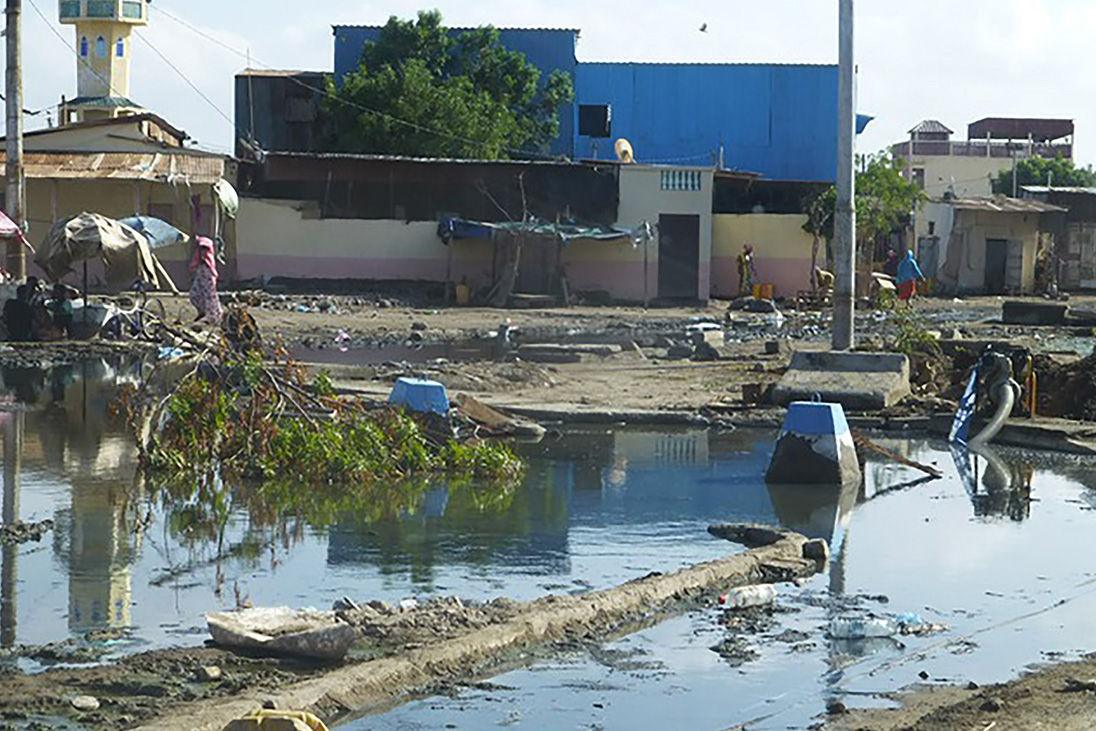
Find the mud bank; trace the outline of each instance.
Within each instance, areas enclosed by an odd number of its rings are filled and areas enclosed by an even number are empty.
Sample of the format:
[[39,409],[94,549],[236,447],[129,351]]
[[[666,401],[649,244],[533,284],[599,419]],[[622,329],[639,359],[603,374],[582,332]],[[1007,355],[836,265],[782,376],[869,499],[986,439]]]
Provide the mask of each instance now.
[[1087,731],[1096,725],[1096,660],[1091,658],[1083,661],[1050,666],[1008,683],[982,686],[975,685],[919,685],[904,693],[887,694],[889,698],[902,704],[901,708],[856,710],[830,718],[824,727],[830,731],[858,731],[862,729],[877,731],[951,731],[958,729],[1005,731],[1030,731],[1034,729],[1054,729],[1058,731]]
[[142,728],[151,731],[220,731],[229,721],[268,701],[279,707],[310,711],[328,720],[392,703],[398,696],[426,686],[463,677],[488,675],[490,668],[523,649],[549,643],[604,635],[614,629],[729,585],[790,580],[815,573],[821,564],[803,555],[807,538],[783,532],[776,543],[665,575],[652,575],[614,588],[578,596],[549,596],[519,607],[519,611],[505,621],[395,656],[345,666],[314,678],[286,684],[271,692],[250,688],[230,698],[179,704]]

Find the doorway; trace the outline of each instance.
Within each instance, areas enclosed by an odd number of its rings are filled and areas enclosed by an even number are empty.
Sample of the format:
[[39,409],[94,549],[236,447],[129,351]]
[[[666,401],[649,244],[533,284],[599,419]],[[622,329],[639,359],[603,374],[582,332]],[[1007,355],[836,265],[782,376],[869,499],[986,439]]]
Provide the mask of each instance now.
[[659,219],[658,288],[658,298],[698,300],[700,219],[700,215],[662,214]]
[[1008,241],[1001,239],[986,239],[985,246],[985,264],[984,289],[987,294],[1005,294],[1008,261]]

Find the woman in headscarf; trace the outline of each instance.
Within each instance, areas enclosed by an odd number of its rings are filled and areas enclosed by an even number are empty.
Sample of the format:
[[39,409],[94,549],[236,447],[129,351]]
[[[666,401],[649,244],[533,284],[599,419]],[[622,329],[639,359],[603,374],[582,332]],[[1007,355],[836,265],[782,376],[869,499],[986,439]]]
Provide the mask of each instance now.
[[899,301],[910,302],[916,294],[917,282],[926,279],[918,265],[912,250],[907,252],[907,257],[898,263],[896,279]]
[[196,240],[197,244],[190,266],[192,278],[189,294],[190,300],[199,313],[195,321],[204,319],[208,324],[218,325],[222,316],[222,311],[216,288],[218,276],[214,246],[210,238],[198,236]]

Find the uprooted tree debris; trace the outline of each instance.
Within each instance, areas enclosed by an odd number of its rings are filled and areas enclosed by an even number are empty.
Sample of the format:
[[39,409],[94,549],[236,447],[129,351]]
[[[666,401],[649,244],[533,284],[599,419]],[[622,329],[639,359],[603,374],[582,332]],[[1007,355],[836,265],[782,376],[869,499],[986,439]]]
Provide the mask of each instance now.
[[177,379],[151,377],[124,401],[138,444],[141,465],[146,472],[162,474],[216,474],[236,478],[274,479],[310,484],[364,484],[440,473],[487,480],[513,480],[521,475],[525,466],[506,445],[485,440],[459,439],[444,418],[410,413],[361,401],[338,398],[323,373],[309,380],[303,367],[291,360],[282,346],[263,348],[245,310],[229,312],[222,336],[187,358],[187,370]]

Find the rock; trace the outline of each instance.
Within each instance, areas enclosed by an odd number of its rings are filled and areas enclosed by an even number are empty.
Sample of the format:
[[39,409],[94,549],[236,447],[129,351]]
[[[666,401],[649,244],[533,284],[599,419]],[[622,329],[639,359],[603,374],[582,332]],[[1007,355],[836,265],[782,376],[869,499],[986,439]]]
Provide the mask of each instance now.
[[425,323],[420,321],[416,321],[411,324],[411,329],[414,331],[424,331],[428,329],[428,325]]
[[834,699],[827,702],[826,711],[828,715],[842,715],[848,713],[848,708],[842,701]]
[[966,686],[966,689],[971,691],[979,689],[980,686],[974,681],[969,681]]
[[344,597],[335,601],[332,606],[333,611],[356,611],[360,610],[360,606],[352,599],[348,597]]
[[201,682],[213,682],[221,680],[223,676],[223,671],[219,666],[213,665],[202,666],[197,669],[194,676]]
[[784,342],[777,340],[773,340],[771,341],[766,341],[764,348],[765,355],[779,355],[786,349]]
[[1096,692],[1096,679],[1080,679],[1071,677],[1066,679],[1063,692]]
[[716,361],[720,359],[720,354],[718,350],[709,343],[705,341],[700,341],[696,346],[691,358],[695,361],[705,362],[708,361]]
[[802,549],[802,554],[804,558],[816,561],[820,563],[824,563],[828,561],[830,556],[830,552],[828,544],[825,539],[812,539],[803,544]]
[[998,698],[992,697],[987,699],[980,705],[980,710],[987,712],[1000,712],[1004,707],[1004,703]]
[[928,680],[930,676],[928,672],[927,672],[923,670],[918,673],[918,677],[922,680]]
[[100,703],[98,699],[93,696],[83,695],[73,697],[70,701],[70,704],[79,711],[88,712],[94,711],[100,709]]
[[673,359],[679,359],[688,358],[692,356],[694,349],[691,344],[682,344],[678,343],[671,346],[667,351],[667,357]]

